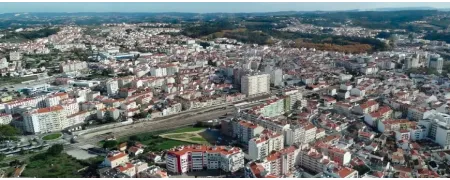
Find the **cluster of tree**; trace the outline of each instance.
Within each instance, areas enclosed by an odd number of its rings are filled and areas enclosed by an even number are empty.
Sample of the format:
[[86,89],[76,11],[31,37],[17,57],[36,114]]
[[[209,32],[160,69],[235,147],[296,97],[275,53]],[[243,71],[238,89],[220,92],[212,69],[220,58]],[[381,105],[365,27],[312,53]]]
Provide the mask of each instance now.
[[271,36],[265,33],[256,31],[250,31],[247,30],[243,31],[235,31],[225,32],[223,36],[228,38],[235,39],[239,41],[244,43],[259,44],[269,44]]
[[60,30],[57,28],[45,28],[35,31],[30,31],[14,32],[7,34],[3,37],[1,38],[5,40],[5,41],[11,39],[18,39],[33,40],[39,38],[47,37],[51,35],[55,34]]
[[304,42],[300,39],[301,40],[296,40],[295,44],[291,46],[298,48],[314,48],[319,50],[334,51],[349,53],[361,53],[368,52],[372,51],[372,47],[370,45],[366,44],[357,44],[345,45],[341,45],[325,43],[316,43]]
[[413,29],[418,27],[416,26],[412,26],[409,22],[415,21],[422,20],[426,17],[429,17],[438,14],[439,12],[435,10],[410,10],[406,11],[370,11],[340,12],[318,13],[305,13],[298,16],[303,18],[302,22],[316,25],[321,26],[329,26],[333,24],[343,24],[350,20],[353,25],[367,28],[378,29],[400,29],[421,30],[419,29]]
[[236,25],[235,25],[231,22],[227,20],[219,20],[221,21],[207,22],[201,23],[198,25],[189,25],[183,29],[182,34],[190,37],[197,38],[205,36],[212,34],[216,32],[220,32],[224,30],[231,30],[236,28]]
[[34,161],[46,159],[49,157],[59,156],[62,152],[63,152],[64,148],[62,144],[54,144],[44,153],[40,153],[30,158],[31,161]]
[[379,38],[387,39],[391,37],[392,34],[390,32],[384,31],[382,31],[378,33],[376,37]]
[[431,40],[444,41],[448,43],[450,43],[450,33],[437,33],[433,32],[435,33],[429,33],[424,36],[424,39]]
[[16,136],[20,134],[20,130],[12,126],[8,125],[0,125],[0,141],[5,140],[15,139],[15,135]]
[[407,74],[426,74],[430,75],[432,74],[439,75],[439,73],[435,70],[437,69],[428,68],[422,67],[424,68],[412,68],[408,70],[407,69]]

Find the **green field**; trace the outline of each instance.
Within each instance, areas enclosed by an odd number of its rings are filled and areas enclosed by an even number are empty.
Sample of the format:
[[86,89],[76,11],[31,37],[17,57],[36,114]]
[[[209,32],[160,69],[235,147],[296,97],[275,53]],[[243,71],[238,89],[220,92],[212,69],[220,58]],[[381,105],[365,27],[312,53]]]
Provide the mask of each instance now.
[[174,147],[184,145],[189,145],[193,143],[188,142],[180,141],[169,139],[163,139],[165,140],[157,145],[160,149],[165,150],[170,149]]
[[81,163],[77,161],[73,158],[66,154],[61,154],[57,156],[48,156],[44,158],[41,158],[30,160],[21,176],[21,177],[38,178],[69,178],[67,177],[76,178],[82,178],[81,174],[77,173],[77,169],[78,170],[84,167]]
[[192,142],[193,141],[204,143],[208,143],[208,141],[202,137],[193,137],[189,138]]
[[164,134],[180,133],[189,132],[193,132],[203,130],[206,128],[202,127],[192,127],[188,126],[190,127],[185,127],[181,128],[171,131],[170,131]]
[[53,134],[51,134],[47,135],[42,138],[44,140],[52,140],[60,138],[62,135],[63,134],[57,133]]

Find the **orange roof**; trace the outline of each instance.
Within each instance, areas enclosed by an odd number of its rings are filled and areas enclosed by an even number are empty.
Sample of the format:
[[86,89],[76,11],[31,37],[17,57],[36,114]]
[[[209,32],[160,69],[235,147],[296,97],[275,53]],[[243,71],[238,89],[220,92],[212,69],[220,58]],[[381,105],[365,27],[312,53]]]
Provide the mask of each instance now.
[[110,161],[115,161],[116,160],[124,157],[128,155],[122,152],[112,155],[110,155],[107,157],[109,160]]
[[130,163],[126,163],[125,166],[118,166],[117,169],[122,172],[123,172],[129,169],[134,167],[134,165]]
[[248,128],[254,129],[259,125],[257,125],[253,123],[241,120],[240,122],[239,120],[239,123],[240,125]]
[[366,102],[365,103],[360,105],[360,107],[363,109],[367,109],[365,108],[371,107],[379,103],[377,103],[377,102],[373,100],[370,100]]
[[337,171],[336,174],[338,174],[340,178],[345,178],[351,174],[355,172],[355,170],[347,167],[343,167]]
[[56,105],[58,106],[54,106],[45,108],[41,108],[36,111],[39,113],[46,113],[55,111],[59,111],[65,109],[60,105]]
[[262,178],[261,173],[265,171],[265,169],[261,164],[257,164],[254,162],[250,164],[250,168],[252,172],[255,176],[257,178]]
[[370,114],[371,116],[376,118],[379,117],[380,117],[386,113],[392,110],[391,109],[391,108],[387,106],[383,106],[379,108],[378,111],[371,113]]

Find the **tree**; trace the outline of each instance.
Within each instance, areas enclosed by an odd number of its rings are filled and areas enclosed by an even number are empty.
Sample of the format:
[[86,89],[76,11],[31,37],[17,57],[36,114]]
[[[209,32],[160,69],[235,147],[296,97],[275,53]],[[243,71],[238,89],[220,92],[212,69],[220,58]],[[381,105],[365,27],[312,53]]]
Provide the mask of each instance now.
[[103,148],[111,149],[117,147],[118,143],[117,141],[113,140],[107,140],[109,141],[105,141],[104,145],[103,143]]
[[141,140],[138,136],[134,135],[132,136],[130,136],[129,140],[134,141],[140,141]]
[[0,137],[10,137],[15,136],[19,134],[19,130],[16,128],[9,125],[0,125]]
[[6,155],[2,153],[0,153],[0,161],[3,161],[6,157]]
[[56,156],[60,154],[61,154],[61,153],[64,149],[63,145],[61,144],[56,144],[52,146],[47,150],[47,154],[49,155]]

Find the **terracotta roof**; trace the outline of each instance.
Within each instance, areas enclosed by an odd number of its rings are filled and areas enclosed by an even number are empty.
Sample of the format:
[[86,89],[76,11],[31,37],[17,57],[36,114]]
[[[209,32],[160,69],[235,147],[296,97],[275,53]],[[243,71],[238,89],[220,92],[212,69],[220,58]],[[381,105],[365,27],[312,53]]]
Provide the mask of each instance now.
[[65,109],[60,105],[56,105],[58,106],[54,106],[45,108],[41,108],[36,111],[39,113],[46,113],[55,111],[59,111]]
[[134,165],[130,163],[127,163],[123,166],[118,166],[117,169],[121,172],[123,172],[129,169],[134,167]]
[[254,129],[258,127],[259,126],[253,123],[241,120],[240,122],[239,120],[239,124],[242,126],[249,128]]
[[339,175],[340,178],[345,178],[356,171],[356,170],[346,167],[342,167],[341,169],[337,170],[337,172],[334,172]]
[[373,100],[370,100],[366,102],[365,103],[360,105],[360,107],[363,109],[367,109],[365,108],[371,107],[379,103],[377,103],[377,102]]
[[108,156],[109,161],[115,161],[116,160],[124,157],[128,155],[122,152],[121,152],[113,155]]

